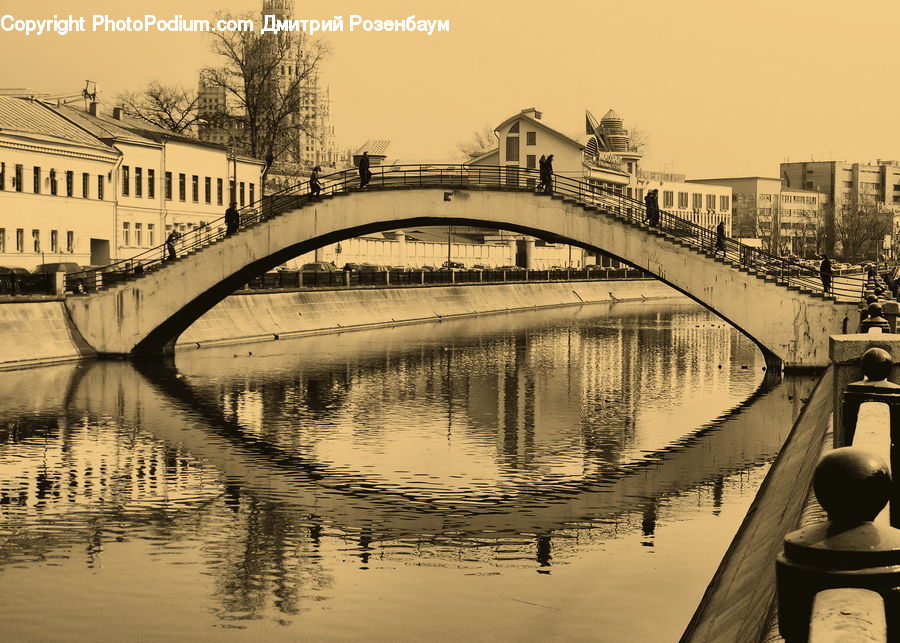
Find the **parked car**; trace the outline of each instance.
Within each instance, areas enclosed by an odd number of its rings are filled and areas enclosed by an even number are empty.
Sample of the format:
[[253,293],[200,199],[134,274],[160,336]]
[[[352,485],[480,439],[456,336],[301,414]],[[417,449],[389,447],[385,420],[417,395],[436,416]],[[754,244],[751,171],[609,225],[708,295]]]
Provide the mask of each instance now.
[[477,271],[483,271],[490,270],[492,269],[488,266],[483,264],[473,264],[475,265],[471,266],[470,270]]
[[440,269],[442,271],[457,271],[466,270],[466,265],[460,262],[449,261],[445,261],[442,265]]
[[67,273],[80,272],[84,269],[76,263],[72,262],[57,262],[55,263],[49,263],[38,265],[33,271],[34,274],[42,274],[58,272],[63,272]]
[[434,266],[430,265],[422,265],[418,270],[424,271],[431,272],[435,271],[436,269]]
[[30,274],[28,270],[24,268],[20,267],[16,267],[0,266],[0,274],[26,275]]
[[501,271],[523,271],[526,269],[520,266],[510,265],[500,266],[494,269],[496,270]]
[[383,272],[388,271],[386,267],[382,265],[373,264],[369,263],[361,263],[358,268],[359,272]]
[[355,271],[359,271],[360,265],[359,263],[353,263],[347,262],[349,263],[345,263],[342,269],[344,271],[348,271],[352,272]]
[[338,269],[333,263],[320,261],[318,262],[314,262],[303,264],[300,269],[303,272],[337,272]]

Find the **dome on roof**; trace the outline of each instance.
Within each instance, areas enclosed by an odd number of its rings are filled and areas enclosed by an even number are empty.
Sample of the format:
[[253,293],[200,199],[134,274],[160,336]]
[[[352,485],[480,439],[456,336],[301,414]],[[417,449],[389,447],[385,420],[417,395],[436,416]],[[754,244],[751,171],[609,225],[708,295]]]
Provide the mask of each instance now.
[[608,121],[613,120],[622,121],[621,117],[619,117],[617,113],[611,108],[603,117],[601,120],[604,121]]

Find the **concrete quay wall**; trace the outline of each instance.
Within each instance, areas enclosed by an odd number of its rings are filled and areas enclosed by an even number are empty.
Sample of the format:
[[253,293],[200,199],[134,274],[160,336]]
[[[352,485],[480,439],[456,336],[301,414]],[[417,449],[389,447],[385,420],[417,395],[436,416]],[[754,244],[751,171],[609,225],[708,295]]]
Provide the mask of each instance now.
[[179,349],[206,345],[271,340],[306,334],[326,333],[463,316],[579,304],[675,297],[682,297],[678,292],[656,280],[616,280],[612,281],[581,281],[389,288],[369,288],[326,290],[299,290],[280,292],[251,292],[232,295],[202,316],[180,336],[176,345]]
[[37,365],[80,359],[93,356],[93,352],[80,337],[72,324],[62,300],[49,301],[13,302],[0,304],[0,369],[21,368]]

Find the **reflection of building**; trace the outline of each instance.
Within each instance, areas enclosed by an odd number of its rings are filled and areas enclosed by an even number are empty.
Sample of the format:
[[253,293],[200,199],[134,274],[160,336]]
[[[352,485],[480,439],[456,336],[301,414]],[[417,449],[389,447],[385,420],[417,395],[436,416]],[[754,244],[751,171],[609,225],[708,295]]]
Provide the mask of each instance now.
[[778,254],[794,254],[801,257],[809,257],[821,250],[818,245],[821,228],[822,207],[827,199],[826,195],[809,190],[786,187],[779,178],[754,177],[736,177],[730,178],[703,179],[702,183],[729,186],[733,194],[733,235],[739,238],[761,239],[763,248]]
[[814,191],[826,195],[825,220],[826,251],[832,252],[836,250],[835,246],[839,239],[835,228],[840,226],[840,218],[844,210],[859,205],[868,205],[893,216],[893,233],[897,236],[900,210],[900,162],[893,160],[878,160],[875,164],[853,163],[838,161],[787,162],[781,164],[781,174],[790,187]]

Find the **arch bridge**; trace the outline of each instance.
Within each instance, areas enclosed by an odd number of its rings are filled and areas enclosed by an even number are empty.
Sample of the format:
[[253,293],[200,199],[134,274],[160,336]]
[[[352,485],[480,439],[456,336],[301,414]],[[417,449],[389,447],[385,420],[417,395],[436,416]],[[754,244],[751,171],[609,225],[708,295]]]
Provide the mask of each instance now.
[[818,367],[828,365],[828,335],[843,332],[855,313],[863,282],[860,277],[835,276],[832,293],[823,292],[817,272],[727,238],[717,252],[715,233],[664,210],[653,228],[644,222],[644,205],[637,200],[556,174],[549,191],[536,192],[537,171],[517,168],[452,165],[377,166],[369,186],[360,190],[356,171],[344,171],[324,177],[325,187],[318,198],[309,197],[305,183],[269,196],[241,211],[241,228],[226,236],[219,220],[183,235],[173,246],[177,259],[167,261],[165,245],[95,272],[68,274],[67,286],[87,293],[68,296],[65,302],[75,329],[98,356],[170,353],[178,336],[205,312],[258,275],[297,256],[338,241],[372,232],[432,225],[470,225],[505,229],[556,242],[602,251],[652,275],[705,306],[758,343],[772,365],[780,361],[789,367]]

